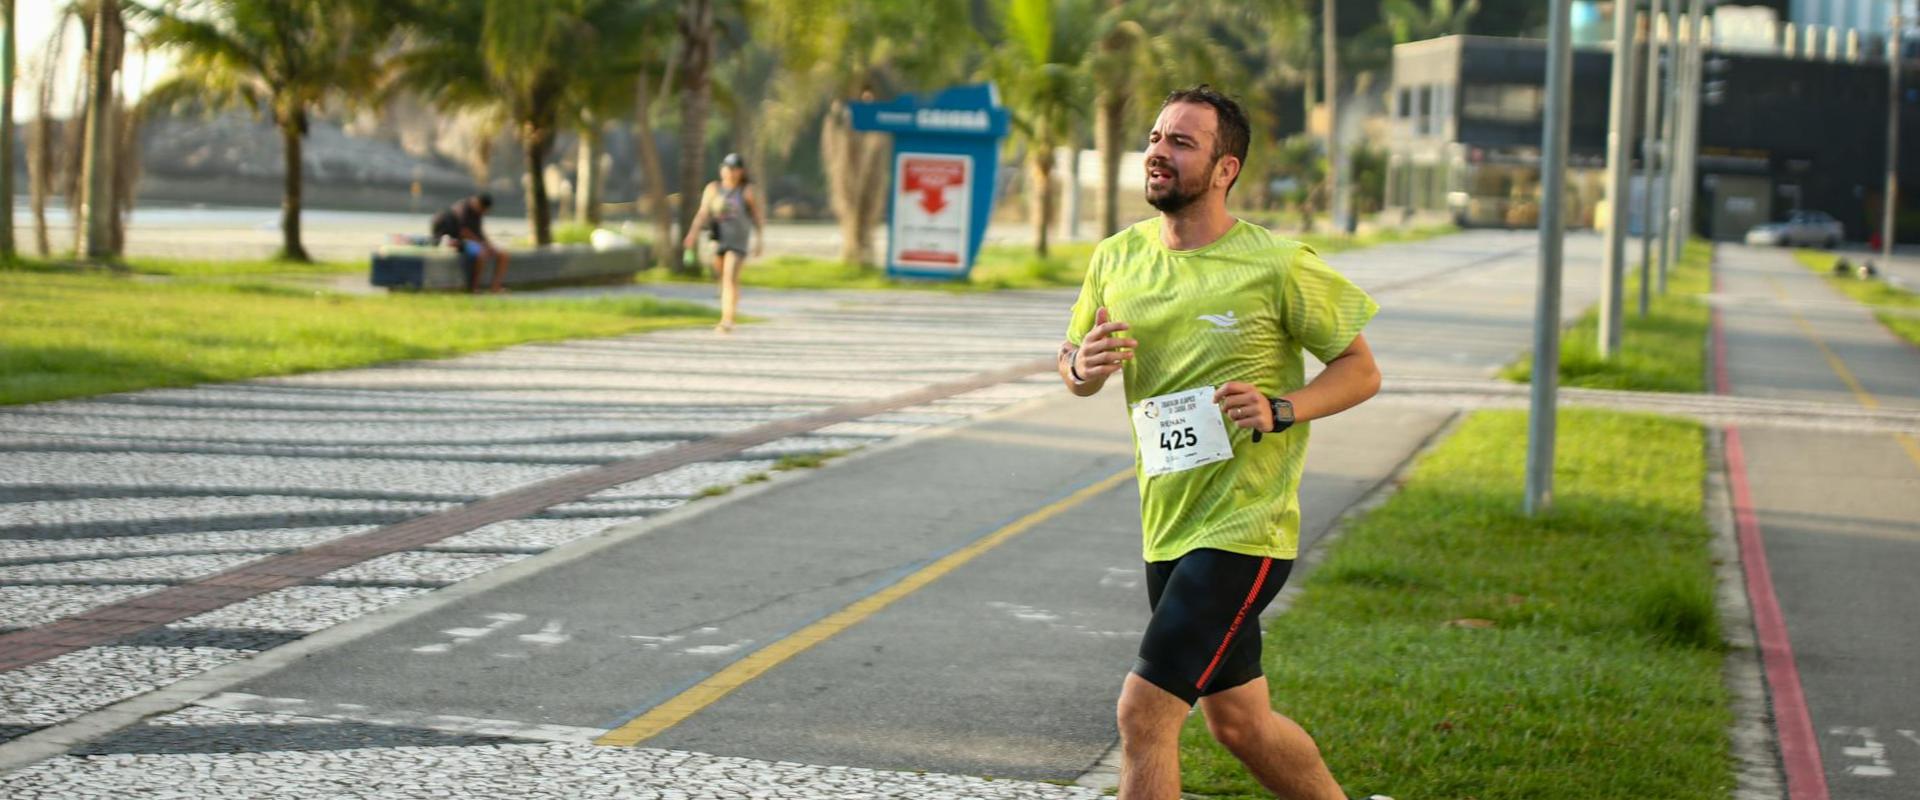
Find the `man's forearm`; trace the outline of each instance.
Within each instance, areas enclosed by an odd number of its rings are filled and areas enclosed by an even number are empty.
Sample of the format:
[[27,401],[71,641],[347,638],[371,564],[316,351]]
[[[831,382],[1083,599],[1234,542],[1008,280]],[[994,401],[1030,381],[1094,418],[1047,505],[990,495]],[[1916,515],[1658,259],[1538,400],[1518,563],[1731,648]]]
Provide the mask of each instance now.
[[1376,394],[1380,384],[1380,374],[1370,353],[1354,353],[1341,356],[1328,363],[1323,371],[1304,387],[1285,396],[1292,403],[1296,421],[1305,421],[1331,416],[1358,405]]

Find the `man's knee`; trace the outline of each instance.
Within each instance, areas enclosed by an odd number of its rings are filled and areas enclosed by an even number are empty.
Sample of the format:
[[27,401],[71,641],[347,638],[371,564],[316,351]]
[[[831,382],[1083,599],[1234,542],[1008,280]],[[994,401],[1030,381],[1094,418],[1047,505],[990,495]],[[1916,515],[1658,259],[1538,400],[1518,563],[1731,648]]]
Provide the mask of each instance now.
[[1189,708],[1182,700],[1136,675],[1129,674],[1117,706],[1117,723],[1124,741],[1145,743],[1176,737]]
[[1206,715],[1208,729],[1213,738],[1229,751],[1237,753],[1256,744],[1262,735],[1260,720],[1237,714],[1222,714],[1217,713]]

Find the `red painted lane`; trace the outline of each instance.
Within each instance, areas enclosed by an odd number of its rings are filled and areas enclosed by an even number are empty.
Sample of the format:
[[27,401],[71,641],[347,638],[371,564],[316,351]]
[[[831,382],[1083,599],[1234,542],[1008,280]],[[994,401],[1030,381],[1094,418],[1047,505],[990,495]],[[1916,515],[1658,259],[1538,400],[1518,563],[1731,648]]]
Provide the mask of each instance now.
[[1824,769],[1784,618],[1776,596],[1746,475],[1744,452],[1738,430],[1731,427],[1726,430],[1726,448],[1737,536],[1745,569],[1747,588],[1775,716],[1775,723],[1791,800],[1830,800]]
[[[1824,768],[1782,611],[1777,600],[1747,476],[1744,451],[1738,427],[1728,426],[1725,431],[1726,452],[1737,538],[1745,573],[1747,590],[1775,718],[1775,725],[1791,800],[1830,800]],[[1726,342],[1719,307],[1713,308],[1711,319],[1716,394],[1731,395]],[[1719,275],[1712,273],[1713,294],[1719,294]]]

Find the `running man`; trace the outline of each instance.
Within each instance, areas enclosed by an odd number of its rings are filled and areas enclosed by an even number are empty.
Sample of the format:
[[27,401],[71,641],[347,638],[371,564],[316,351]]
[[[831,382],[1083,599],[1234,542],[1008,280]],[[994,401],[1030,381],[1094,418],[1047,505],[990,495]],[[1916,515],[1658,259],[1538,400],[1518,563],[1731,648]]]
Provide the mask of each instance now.
[[[1120,797],[1124,800],[1174,800],[1181,796],[1177,738],[1190,709],[1197,701],[1213,734],[1267,789],[1288,800],[1345,800],[1309,734],[1272,708],[1262,668],[1259,615],[1283,585],[1298,550],[1299,491],[1310,420],[1337,414],[1374,396],[1381,378],[1361,330],[1379,308],[1369,296],[1326,265],[1311,249],[1230,215],[1225,200],[1242,169],[1251,133],[1240,105],[1205,85],[1170,94],[1148,136],[1146,200],[1161,213],[1102,241],[1093,255],[1059,358],[1059,375],[1075,395],[1091,396],[1119,372],[1134,425],[1148,593],[1152,615],[1132,671],[1125,678],[1117,710],[1123,757]],[[1304,381],[1303,349],[1326,365],[1311,383]]]

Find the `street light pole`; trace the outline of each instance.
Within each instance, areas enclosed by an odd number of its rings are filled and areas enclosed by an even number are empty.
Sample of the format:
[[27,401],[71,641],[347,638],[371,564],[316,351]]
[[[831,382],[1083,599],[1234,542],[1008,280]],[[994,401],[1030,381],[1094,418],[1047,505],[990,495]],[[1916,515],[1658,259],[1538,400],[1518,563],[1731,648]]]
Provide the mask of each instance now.
[[1669,62],[1666,78],[1665,111],[1661,129],[1664,173],[1661,184],[1659,212],[1663,219],[1659,238],[1658,265],[1655,290],[1662,295],[1666,293],[1667,281],[1672,243],[1677,233],[1677,211],[1674,207],[1674,197],[1677,193],[1676,174],[1679,98],[1684,60],[1680,37],[1683,28],[1680,1],[1675,0],[1672,7],[1668,53]]
[[1621,336],[1626,224],[1630,203],[1626,202],[1630,182],[1634,117],[1632,88],[1637,57],[1634,41],[1636,10],[1633,0],[1616,0],[1609,111],[1607,198],[1610,206],[1603,278],[1602,306],[1597,345],[1601,359],[1611,359],[1619,347]]
[[1570,0],[1551,0],[1546,77],[1547,97],[1541,147],[1541,213],[1539,223],[1540,276],[1534,324],[1534,347],[1524,508],[1529,517],[1543,513],[1551,506],[1556,424],[1562,277],[1563,218],[1562,213],[1570,111],[1571,67]]
[[1899,117],[1901,108],[1902,16],[1902,0],[1892,0],[1893,11],[1890,23],[1888,56],[1889,72],[1889,91],[1886,172],[1881,236],[1883,261],[1891,263],[1896,235],[1896,215],[1898,196]]
[[14,148],[15,139],[13,122],[16,54],[16,9],[14,0],[0,0],[0,14],[4,14],[4,33],[0,35],[0,50],[4,51],[0,65],[0,200],[5,202],[5,210],[0,212],[0,261],[10,261],[16,254],[13,220],[14,184],[13,180]]
[[1661,112],[1661,67],[1660,36],[1664,26],[1664,0],[1651,0],[1648,20],[1647,53],[1647,81],[1644,100],[1646,117],[1641,150],[1644,176],[1640,219],[1641,223],[1641,259],[1639,274],[1638,316],[1643,318],[1648,314],[1652,281],[1650,271],[1654,259],[1653,248],[1656,237],[1655,228],[1659,220],[1656,214],[1656,177],[1660,170],[1658,140]]
[[1323,28],[1322,35],[1324,88],[1328,125],[1326,149],[1329,162],[1329,174],[1328,199],[1330,220],[1339,233],[1345,233],[1347,222],[1344,200],[1346,171],[1339,140],[1338,85],[1336,38],[1335,0],[1323,0]]
[[1673,204],[1676,223],[1670,243],[1670,261],[1676,265],[1684,254],[1684,246],[1693,229],[1693,209],[1697,183],[1697,136],[1700,107],[1700,88],[1705,46],[1703,20],[1705,0],[1691,0],[1688,22],[1688,42],[1684,52],[1681,89],[1678,97],[1679,115],[1676,126],[1676,194]]

